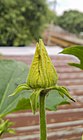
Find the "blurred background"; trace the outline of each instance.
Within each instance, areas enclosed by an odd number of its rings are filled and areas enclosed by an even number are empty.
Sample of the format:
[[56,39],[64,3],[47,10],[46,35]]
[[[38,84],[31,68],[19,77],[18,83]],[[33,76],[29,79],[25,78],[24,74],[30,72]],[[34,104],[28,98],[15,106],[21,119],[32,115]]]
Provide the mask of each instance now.
[[[75,103],[71,103],[71,105],[66,105],[59,107],[56,112],[47,111],[48,134],[48,140],[81,140],[83,132],[83,71],[77,68],[69,66],[67,63],[71,61],[78,62],[78,61],[75,57],[66,55],[55,55],[63,49],[72,45],[83,45],[83,0],[26,0],[0,0],[0,55],[1,53],[0,59],[12,59],[24,62],[30,66],[35,49],[35,45],[39,38],[43,39],[46,46],[48,52],[58,73],[59,77],[58,84],[66,86],[70,91],[71,95],[78,101]],[[18,113],[9,114],[6,118],[14,122],[15,122],[14,128],[16,129],[17,133],[14,135],[5,135],[2,140],[39,140],[39,116],[38,112],[35,116],[29,111],[16,112]]]
[[[46,45],[54,45],[56,44],[64,46],[66,42],[60,43],[59,39],[62,39],[60,35],[63,34],[63,38],[65,38],[65,34],[68,38],[65,40],[71,41],[69,42],[71,45],[71,42],[73,43],[80,44],[78,43],[82,41],[81,40],[76,42],[76,37],[78,38],[82,38],[83,40],[83,9],[82,4],[83,6],[83,1],[81,0],[77,1],[67,0],[24,0],[0,0],[0,46],[23,46],[34,45],[35,42],[38,41],[39,38],[43,38],[45,42]],[[72,37],[72,35],[75,39],[73,42]]]

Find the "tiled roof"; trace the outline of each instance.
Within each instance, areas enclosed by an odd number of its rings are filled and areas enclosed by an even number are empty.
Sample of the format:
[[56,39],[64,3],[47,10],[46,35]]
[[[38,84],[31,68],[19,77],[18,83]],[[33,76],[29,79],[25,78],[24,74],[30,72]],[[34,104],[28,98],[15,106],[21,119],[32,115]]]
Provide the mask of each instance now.
[[44,39],[45,41],[44,42],[48,45],[52,46],[53,45],[58,45],[64,47],[68,47],[72,45],[83,45],[83,40],[80,35],[78,36],[74,34],[70,33],[58,26],[51,25],[49,26],[48,27],[45,32],[44,35]]

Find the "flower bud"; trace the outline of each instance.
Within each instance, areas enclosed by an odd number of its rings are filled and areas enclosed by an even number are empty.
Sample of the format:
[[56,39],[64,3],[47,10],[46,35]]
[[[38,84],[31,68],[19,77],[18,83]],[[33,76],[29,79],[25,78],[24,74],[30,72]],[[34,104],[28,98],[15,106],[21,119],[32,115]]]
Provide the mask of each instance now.
[[35,54],[32,62],[28,76],[27,81],[28,86],[30,86],[30,87],[35,89],[38,88],[45,88],[53,86],[56,84],[58,77],[55,69],[51,61],[51,60],[48,55],[42,40],[40,39],[38,44],[37,42]]

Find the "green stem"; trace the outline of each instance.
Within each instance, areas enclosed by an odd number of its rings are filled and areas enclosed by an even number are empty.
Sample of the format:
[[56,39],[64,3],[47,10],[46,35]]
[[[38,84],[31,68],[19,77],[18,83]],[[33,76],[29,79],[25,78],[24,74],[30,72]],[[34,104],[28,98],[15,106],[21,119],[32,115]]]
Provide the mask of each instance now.
[[40,105],[40,140],[47,140],[47,136],[46,127],[46,120],[45,107],[45,96],[46,94],[45,93],[41,93],[40,96],[40,103],[39,101]]

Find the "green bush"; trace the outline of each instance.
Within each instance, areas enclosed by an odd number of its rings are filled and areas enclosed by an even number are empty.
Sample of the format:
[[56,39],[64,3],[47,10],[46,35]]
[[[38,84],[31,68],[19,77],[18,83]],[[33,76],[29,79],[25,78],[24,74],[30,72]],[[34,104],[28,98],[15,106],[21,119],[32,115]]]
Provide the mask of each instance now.
[[0,46],[25,46],[32,42],[34,40],[38,40],[38,39],[41,35],[44,28],[44,26],[47,22],[48,21],[47,18],[49,16],[47,16],[50,10],[49,10],[45,0],[12,0],[0,0],[0,35],[1,33],[0,40]]
[[70,32],[78,34],[83,31],[83,13],[75,10],[71,10],[69,11],[65,11],[63,15],[58,17],[57,25],[58,24],[59,25]]

